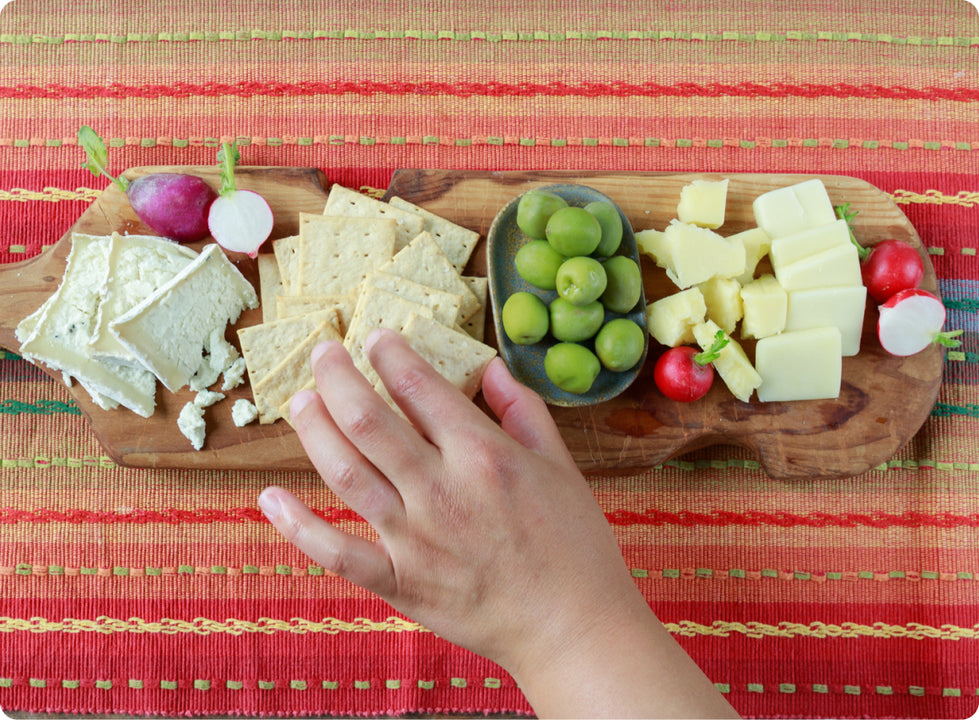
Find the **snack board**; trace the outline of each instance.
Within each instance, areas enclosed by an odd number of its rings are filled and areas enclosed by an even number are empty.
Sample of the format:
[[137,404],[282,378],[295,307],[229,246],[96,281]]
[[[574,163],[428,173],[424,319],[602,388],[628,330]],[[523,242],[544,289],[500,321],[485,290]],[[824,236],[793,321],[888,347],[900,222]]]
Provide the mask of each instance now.
[[[875,338],[876,307],[867,304],[861,353],[844,361],[842,390],[839,399],[785,403],[739,402],[719,383],[697,403],[678,404],[661,396],[652,381],[652,364],[662,349],[652,343],[645,367],[628,391],[608,402],[581,408],[550,409],[576,461],[585,473],[648,467],[693,449],[721,443],[751,449],[768,475],[784,479],[851,476],[887,461],[921,426],[938,397],[944,350],[935,346],[906,359],[887,355]],[[395,173],[384,199],[398,198],[478,233],[481,239],[464,273],[469,276],[486,276],[485,238],[495,214],[513,197],[534,186],[569,182],[587,185],[611,197],[622,209],[636,230],[661,227],[675,216],[682,186],[699,177],[730,178],[725,234],[752,227],[751,200],[760,194],[813,176],[795,175],[622,173],[600,172],[505,172],[400,170]],[[203,450],[195,451],[177,428],[177,415],[194,394],[186,388],[176,394],[159,389],[155,414],[144,420],[125,410],[105,411],[95,407],[85,391],[76,386],[69,390],[114,461],[133,466],[232,469],[312,469],[289,423],[233,425],[229,409],[235,399],[252,397],[249,384],[229,391],[227,400],[207,410],[208,434]],[[14,328],[55,290],[63,273],[72,232],[148,234],[119,190],[110,185],[57,244],[29,261],[0,267],[0,346],[18,351]],[[238,187],[263,193],[276,215],[272,239],[298,235],[301,213],[322,214],[330,186],[323,173],[313,168],[237,168]],[[894,236],[916,246],[925,261],[924,290],[937,291],[936,275],[914,229],[886,193],[859,179],[839,176],[820,176],[835,203],[849,202],[858,211],[856,237],[866,245]],[[650,302],[674,290],[661,270],[643,260],[646,302]],[[218,186],[217,168],[149,167],[128,170],[127,177],[162,171],[191,172]],[[256,289],[260,288],[258,262],[243,255],[230,258]],[[226,336],[237,344],[236,329],[262,323],[262,308],[245,311]],[[496,345],[491,321],[486,319],[486,343]],[[272,253],[271,242],[262,251]]]

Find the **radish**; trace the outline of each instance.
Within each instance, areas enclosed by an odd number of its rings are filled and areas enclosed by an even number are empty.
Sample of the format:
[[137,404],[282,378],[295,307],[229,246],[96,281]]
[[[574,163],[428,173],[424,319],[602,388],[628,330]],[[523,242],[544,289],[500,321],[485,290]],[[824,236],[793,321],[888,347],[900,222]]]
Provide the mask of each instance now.
[[180,242],[192,242],[203,239],[209,234],[207,219],[210,206],[218,194],[199,177],[177,173],[151,173],[131,181],[122,176],[114,177],[107,172],[108,154],[106,144],[90,126],[82,126],[78,133],[78,143],[86,151],[87,161],[82,165],[97,176],[104,175],[125,193],[135,213],[150,228],[161,235]]
[[711,363],[719,356],[721,349],[727,345],[729,341],[722,331],[718,331],[710,348],[701,352],[692,347],[684,346],[670,348],[658,359],[654,367],[654,381],[662,393],[670,399],[680,402],[692,402],[704,396],[712,386],[714,373]]
[[235,143],[223,143],[218,155],[221,171],[222,184],[217,199],[211,204],[207,221],[210,232],[215,241],[228,251],[245,253],[253,258],[257,256],[259,248],[269,237],[273,228],[273,213],[267,201],[256,192],[236,189],[234,168],[241,157]]
[[893,355],[900,356],[908,356],[918,353],[932,344],[936,344],[951,348],[959,346],[960,342],[954,338],[962,334],[962,330],[942,332],[946,317],[946,310],[940,299],[930,292],[917,288],[909,288],[897,292],[879,307],[878,336],[884,350]]
[[883,303],[895,293],[901,290],[918,287],[924,275],[924,266],[920,255],[914,248],[896,239],[889,239],[882,241],[871,247],[864,247],[857,241],[853,232],[852,221],[859,212],[850,210],[849,203],[835,207],[837,216],[847,222],[851,241],[856,247],[861,263],[861,272],[863,283],[867,288],[868,294],[879,303]]

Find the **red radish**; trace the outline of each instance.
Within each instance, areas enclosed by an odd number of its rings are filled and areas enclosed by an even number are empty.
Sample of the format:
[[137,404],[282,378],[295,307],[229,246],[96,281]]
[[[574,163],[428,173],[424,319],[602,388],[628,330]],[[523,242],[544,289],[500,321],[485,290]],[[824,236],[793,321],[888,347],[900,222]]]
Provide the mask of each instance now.
[[235,183],[234,168],[241,156],[234,143],[224,143],[218,154],[221,171],[222,186],[217,199],[211,204],[208,216],[208,226],[215,241],[228,251],[245,253],[254,258],[260,247],[270,237],[274,220],[272,211],[266,200],[258,193],[247,190],[238,190]]
[[946,310],[940,299],[930,292],[914,287],[897,292],[879,307],[878,334],[882,346],[888,353],[898,356],[908,356],[918,353],[934,343],[947,347],[957,347],[961,343],[953,338],[962,334],[963,330],[942,332],[946,317]]
[[692,347],[684,346],[670,348],[658,359],[654,367],[654,379],[657,386],[667,398],[680,402],[692,402],[704,396],[712,386],[714,373],[711,363],[717,358],[721,350],[729,341],[722,331],[718,331],[710,348],[702,352]]
[[924,271],[923,261],[917,250],[905,243],[895,239],[888,239],[875,244],[861,267],[863,283],[867,288],[868,294],[879,303],[883,303],[898,291],[918,287],[922,279]]
[[97,176],[104,175],[126,193],[131,206],[139,218],[150,228],[161,235],[180,242],[192,242],[202,239],[208,235],[207,217],[211,204],[217,196],[213,189],[199,177],[177,173],[154,173],[140,177],[132,181],[122,176],[114,177],[107,172],[108,152],[106,144],[90,126],[82,126],[78,133],[78,143],[86,153],[87,159],[83,166]]
[[883,303],[895,293],[901,290],[918,287],[922,279],[924,271],[923,261],[915,249],[903,242],[893,239],[884,240],[871,247],[864,247],[857,241],[853,231],[852,222],[859,212],[849,210],[849,203],[835,207],[836,215],[847,222],[851,241],[857,249],[858,255],[861,261],[861,271],[863,282],[870,296],[879,303]]

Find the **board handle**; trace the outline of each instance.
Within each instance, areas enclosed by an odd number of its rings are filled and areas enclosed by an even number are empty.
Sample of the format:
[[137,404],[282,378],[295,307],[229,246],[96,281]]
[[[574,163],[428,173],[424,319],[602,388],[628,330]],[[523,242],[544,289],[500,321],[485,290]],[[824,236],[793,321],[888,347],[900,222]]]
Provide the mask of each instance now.
[[0,265],[0,288],[4,288],[0,296],[0,347],[17,352],[20,344],[15,335],[15,329],[21,321],[40,307],[59,285],[65,269],[70,243],[63,240],[55,245],[44,250],[38,255],[30,259],[14,263]]

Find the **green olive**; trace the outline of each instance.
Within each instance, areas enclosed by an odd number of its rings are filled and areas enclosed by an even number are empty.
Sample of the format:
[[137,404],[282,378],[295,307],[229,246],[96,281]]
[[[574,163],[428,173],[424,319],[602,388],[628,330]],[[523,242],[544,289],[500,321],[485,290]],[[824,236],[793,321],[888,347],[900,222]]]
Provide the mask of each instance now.
[[618,318],[610,321],[601,328],[595,338],[595,351],[603,366],[611,371],[620,372],[633,368],[640,359],[644,350],[646,334],[644,329],[636,323],[626,318]]
[[605,317],[604,308],[598,300],[582,306],[577,306],[558,296],[550,303],[550,331],[554,338],[560,341],[575,342],[582,342],[594,336],[602,326]]
[[556,286],[556,276],[558,268],[564,262],[565,258],[554,250],[547,240],[530,240],[518,250],[514,257],[515,268],[522,279],[534,287],[544,290],[554,290]]
[[538,297],[532,293],[520,291],[513,294],[505,302],[501,312],[501,317],[504,330],[506,334],[514,344],[523,345],[531,344],[541,341],[548,331],[549,325],[549,313],[546,304]]
[[574,343],[565,342],[556,344],[547,350],[544,360],[545,372],[547,376],[556,386],[565,391],[576,394],[581,394],[586,392],[591,388],[601,369],[601,363],[594,353],[584,346]]
[[581,306],[586,305],[598,299],[604,292],[607,286],[607,276],[604,268],[601,263],[590,257],[579,256],[567,259],[558,269],[556,277],[556,289],[559,295],[572,304]]
[[605,257],[613,255],[620,246],[623,235],[623,223],[617,207],[607,201],[597,200],[584,205],[584,209],[596,217],[601,227],[601,241],[593,253],[598,256]]
[[552,192],[540,190],[532,190],[523,194],[520,198],[517,205],[516,222],[521,231],[532,238],[544,239],[547,222],[557,210],[569,206],[565,200]]
[[547,222],[546,231],[546,238],[555,250],[566,257],[589,255],[597,248],[601,240],[602,229],[600,223],[591,213],[580,207],[567,207],[556,211]]
[[620,255],[609,258],[603,264],[607,277],[607,286],[600,299],[607,309],[613,312],[622,313],[628,313],[637,305],[642,293],[642,276],[640,267],[635,261],[628,257]]

